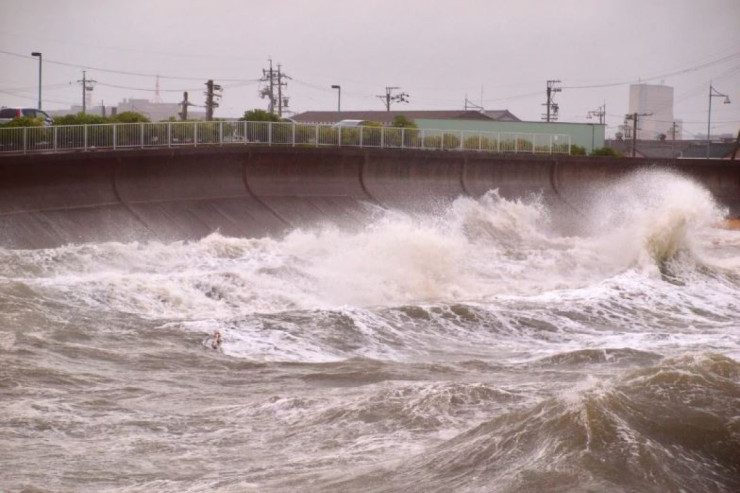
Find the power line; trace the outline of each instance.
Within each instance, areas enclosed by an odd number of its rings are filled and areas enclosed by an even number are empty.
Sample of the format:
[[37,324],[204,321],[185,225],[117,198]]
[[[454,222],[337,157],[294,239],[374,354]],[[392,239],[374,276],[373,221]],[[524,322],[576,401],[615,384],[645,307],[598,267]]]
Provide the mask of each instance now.
[[[70,86],[72,83],[70,80],[69,82],[50,84],[43,85],[42,88],[46,90],[52,90]],[[22,86],[24,87],[8,88],[4,88],[3,91],[36,91],[38,88],[38,86]]]
[[699,70],[740,57],[740,52],[737,52],[730,55],[725,56],[715,60],[679,70],[645,78],[641,78],[636,81],[635,80],[612,83],[577,86],[568,86],[563,89],[581,89],[600,88],[613,87],[655,80]]
[[[22,94],[0,90],[0,93],[5,94],[22,99],[35,101],[37,97],[36,93],[32,96],[26,96]],[[65,105],[70,104],[74,104],[78,101],[70,99],[64,101],[58,100],[50,99],[45,97],[44,100],[45,101],[53,103]]]
[[[98,85],[108,87],[119,89],[133,90],[138,91],[152,92],[156,92],[158,89],[144,88],[136,87],[119,85],[106,83],[102,82],[98,82]],[[160,89],[159,92],[174,92],[193,91],[200,90],[199,86],[198,88],[178,89]]]
[[394,90],[400,89],[400,87],[394,86],[386,86],[385,91],[386,91],[385,95],[377,95],[376,97],[382,100],[386,108],[386,111],[390,111],[391,102],[407,103],[409,102],[408,98],[409,96],[406,92],[401,92],[395,95],[392,94]]
[[[103,68],[79,64],[76,64],[65,62],[44,58],[44,63],[49,63],[57,65],[66,66],[81,69],[99,71],[97,72],[113,73],[123,75],[146,77],[156,77],[158,74],[154,74],[139,72],[135,72]],[[194,80],[201,81],[204,77],[186,77],[166,75],[158,75],[163,79],[186,80]],[[29,56],[4,50],[0,50],[0,53],[11,56],[27,59],[35,59]],[[228,82],[241,82],[254,81],[250,79],[231,79],[223,78],[222,80]]]

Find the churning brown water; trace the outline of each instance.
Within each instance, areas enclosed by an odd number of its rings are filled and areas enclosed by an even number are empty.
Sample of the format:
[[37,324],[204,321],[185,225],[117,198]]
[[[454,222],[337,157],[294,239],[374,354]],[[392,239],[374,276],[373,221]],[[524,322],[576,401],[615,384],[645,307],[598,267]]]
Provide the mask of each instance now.
[[[0,490],[68,492],[419,491],[512,492],[729,492],[740,490],[740,232],[721,228],[723,213],[704,189],[688,180],[663,173],[645,173],[593,196],[590,208],[576,217],[578,235],[556,231],[550,212],[538,200],[506,201],[493,192],[478,200],[459,198],[444,213],[427,216],[380,210],[373,221],[349,233],[329,227],[292,232],[280,239],[235,239],[214,234],[197,242],[71,245],[51,250],[0,250]],[[222,339],[220,349],[212,349],[216,330]]]

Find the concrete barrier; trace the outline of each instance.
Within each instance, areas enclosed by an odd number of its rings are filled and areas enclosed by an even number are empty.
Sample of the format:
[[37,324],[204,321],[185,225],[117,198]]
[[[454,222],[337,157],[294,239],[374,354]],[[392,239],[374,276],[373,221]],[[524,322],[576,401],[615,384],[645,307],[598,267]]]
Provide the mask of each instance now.
[[356,223],[365,215],[365,208],[363,204],[372,200],[363,187],[360,179],[364,158],[362,152],[348,152],[344,150],[278,148],[270,152],[253,152],[244,168],[245,184],[249,191],[280,220],[279,229],[291,229],[328,220],[346,226]]
[[344,226],[361,225],[379,208],[433,211],[462,195],[478,196],[496,188],[503,197],[511,199],[539,194],[550,207],[579,211],[583,197],[593,186],[603,186],[633,170],[657,166],[675,170],[704,184],[730,210],[730,218],[740,217],[740,163],[697,160],[659,161],[632,159],[477,154],[473,152],[396,150],[337,148],[242,148],[214,147],[193,149],[109,151],[0,157],[0,246],[8,248],[42,248],[82,242],[151,240],[166,241],[196,239],[218,230],[224,235],[246,237],[277,236],[295,228],[328,221]]

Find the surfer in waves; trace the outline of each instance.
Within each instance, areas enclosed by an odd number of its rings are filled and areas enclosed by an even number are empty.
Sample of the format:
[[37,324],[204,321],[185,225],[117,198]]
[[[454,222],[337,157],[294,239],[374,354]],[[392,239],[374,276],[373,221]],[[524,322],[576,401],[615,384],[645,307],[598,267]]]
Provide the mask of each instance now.
[[222,336],[219,330],[215,330],[210,345],[213,350],[220,350],[222,345]]

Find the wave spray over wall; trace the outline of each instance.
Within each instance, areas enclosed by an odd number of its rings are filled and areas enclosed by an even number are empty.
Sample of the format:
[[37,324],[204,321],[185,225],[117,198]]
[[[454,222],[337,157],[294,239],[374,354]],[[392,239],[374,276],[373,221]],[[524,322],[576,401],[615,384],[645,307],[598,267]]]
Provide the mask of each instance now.
[[462,197],[430,214],[371,209],[371,220],[348,230],[329,225],[290,232],[278,239],[241,239],[212,234],[199,241],[168,243],[94,243],[43,250],[0,250],[0,448],[1,490],[166,492],[245,491],[585,491],[737,491],[740,487],[740,232],[721,228],[723,212],[709,192],[688,178],[662,171],[642,171],[604,189],[591,189],[570,217],[557,216],[538,196],[508,201],[494,189],[478,199]]

